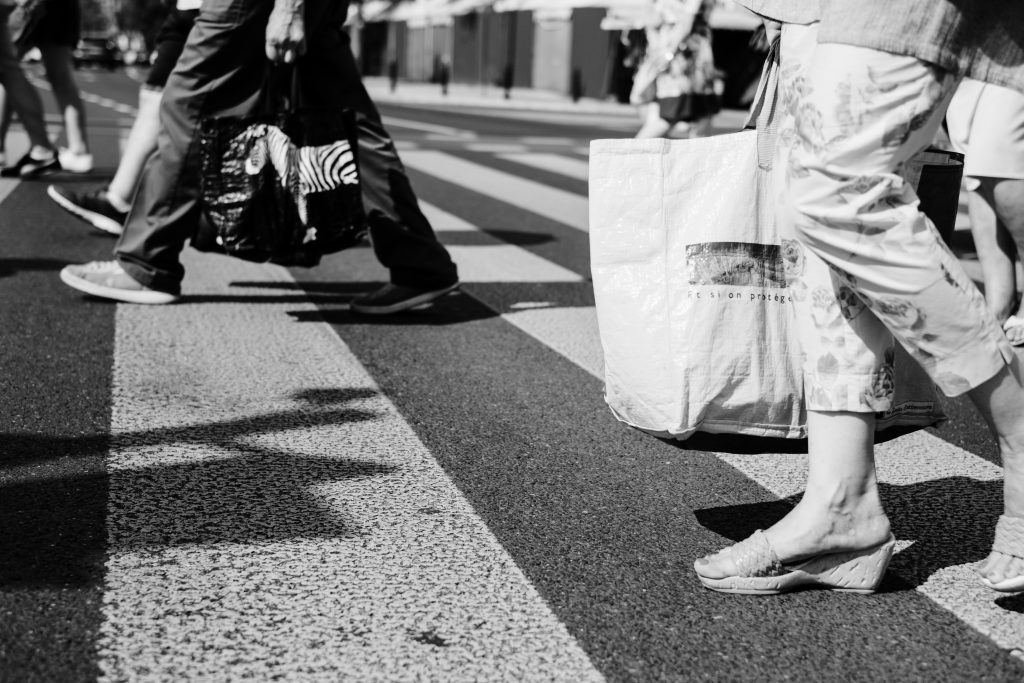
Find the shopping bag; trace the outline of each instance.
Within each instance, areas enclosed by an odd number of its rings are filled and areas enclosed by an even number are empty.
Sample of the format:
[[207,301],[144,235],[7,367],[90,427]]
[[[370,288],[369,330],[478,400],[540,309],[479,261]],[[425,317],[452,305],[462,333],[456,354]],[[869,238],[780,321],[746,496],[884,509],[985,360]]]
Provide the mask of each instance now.
[[917,154],[904,164],[903,176],[914,188],[920,200],[920,209],[930,218],[946,244],[951,244],[958,210],[965,157],[961,153],[945,150],[935,146],[931,146]]
[[[806,448],[806,422],[800,349],[791,294],[787,287],[787,260],[775,226],[770,168],[775,154],[769,118],[775,103],[760,101],[759,129],[692,140],[638,139],[594,140],[590,149],[590,237],[592,273],[600,337],[605,354],[605,399],[618,420],[661,438],[685,442],[684,447],[747,451],[800,451]],[[877,441],[944,421],[934,386],[921,369],[898,347],[895,365],[895,399],[891,410],[878,416]]]
[[361,193],[357,149],[357,122],[352,111],[330,108],[307,109],[285,106],[282,110],[235,117],[215,117],[204,119],[199,132],[202,218],[191,245],[203,251],[214,251],[251,261],[307,266],[316,265],[322,256],[359,244],[367,233]]

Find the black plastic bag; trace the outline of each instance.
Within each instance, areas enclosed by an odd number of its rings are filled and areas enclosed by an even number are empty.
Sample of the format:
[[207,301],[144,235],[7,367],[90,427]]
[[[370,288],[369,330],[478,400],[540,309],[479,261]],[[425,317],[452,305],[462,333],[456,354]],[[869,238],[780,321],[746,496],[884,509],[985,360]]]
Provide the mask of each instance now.
[[250,261],[310,267],[318,264],[321,256],[359,244],[367,233],[358,169],[357,132],[354,114],[348,110],[321,108],[237,117],[219,117],[202,120],[200,132],[202,218],[191,246],[203,251],[213,251]]

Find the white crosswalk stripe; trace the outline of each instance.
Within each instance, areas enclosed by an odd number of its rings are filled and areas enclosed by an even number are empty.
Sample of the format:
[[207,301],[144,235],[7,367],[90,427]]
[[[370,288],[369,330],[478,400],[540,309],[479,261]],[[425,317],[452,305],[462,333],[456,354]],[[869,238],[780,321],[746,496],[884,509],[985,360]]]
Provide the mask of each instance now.
[[571,178],[579,180],[588,180],[589,166],[587,161],[580,159],[567,157],[559,154],[534,152],[535,153],[499,154],[500,157],[524,165],[545,170]]
[[[261,305],[257,317],[232,282],[292,283],[288,271],[188,253],[190,293],[222,298],[223,302],[162,308],[118,306],[108,519],[109,556],[99,654],[103,680],[202,680],[222,678],[229,664],[234,677],[336,680],[342,672],[353,680],[438,680],[444,671],[459,680],[485,680],[500,670],[508,680],[599,681],[603,678],[347,347],[326,323],[288,324],[295,302]],[[176,329],[173,339],[159,331]]]
[[585,197],[508,173],[500,171],[441,152],[424,150],[409,150],[402,153],[405,164],[420,171],[527,210],[583,231],[588,229],[588,203]]

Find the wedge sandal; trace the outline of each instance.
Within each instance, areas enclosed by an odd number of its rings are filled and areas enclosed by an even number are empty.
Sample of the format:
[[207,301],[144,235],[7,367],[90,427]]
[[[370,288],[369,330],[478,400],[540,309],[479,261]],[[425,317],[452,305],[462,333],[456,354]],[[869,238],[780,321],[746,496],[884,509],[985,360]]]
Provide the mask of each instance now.
[[887,541],[868,549],[819,555],[799,562],[786,564],[781,563],[763,532],[758,529],[749,538],[719,552],[729,554],[738,570],[737,575],[721,578],[712,578],[701,574],[702,560],[696,560],[694,567],[702,584],[712,590],[729,593],[770,595],[787,592],[803,587],[808,587],[865,594],[873,594],[882,581],[895,547],[895,539],[891,534]]
[[[1016,517],[1010,517],[1002,515],[997,522],[992,550],[999,553],[1020,559],[1024,559],[1024,518]],[[985,577],[981,576],[981,582],[988,587],[999,592],[1017,592],[1024,591],[1024,574],[995,583]]]

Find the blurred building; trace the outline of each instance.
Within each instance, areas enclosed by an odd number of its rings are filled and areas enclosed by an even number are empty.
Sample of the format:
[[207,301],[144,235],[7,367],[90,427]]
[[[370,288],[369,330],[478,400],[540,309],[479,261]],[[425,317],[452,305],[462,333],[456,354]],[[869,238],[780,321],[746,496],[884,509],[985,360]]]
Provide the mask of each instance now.
[[[626,99],[631,74],[623,65],[624,49],[620,32],[643,26],[652,0],[366,0],[353,6],[349,24],[365,75],[392,75],[406,80],[479,84],[483,87],[527,87],[553,91],[579,97]],[[726,105],[739,103],[750,82],[759,74],[760,59],[748,45],[759,20],[731,0],[720,0],[712,16],[716,62],[726,79]]]

